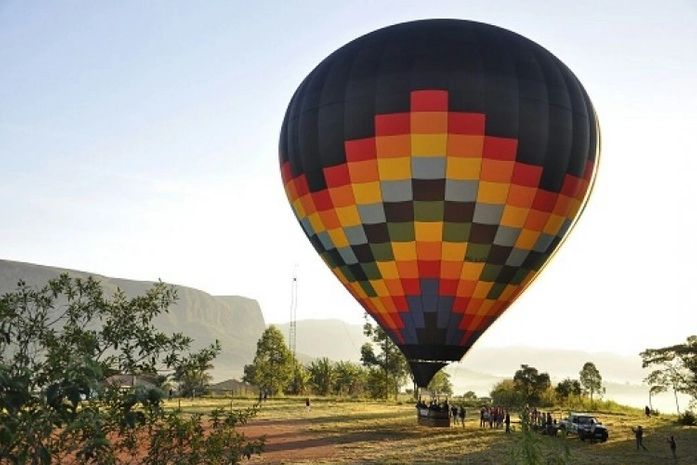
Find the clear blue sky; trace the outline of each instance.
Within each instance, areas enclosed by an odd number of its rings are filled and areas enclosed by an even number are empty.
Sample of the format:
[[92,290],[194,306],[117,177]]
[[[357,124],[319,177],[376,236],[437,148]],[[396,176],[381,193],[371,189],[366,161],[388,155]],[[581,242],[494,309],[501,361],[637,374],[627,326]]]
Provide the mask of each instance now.
[[594,349],[632,354],[647,346],[676,343],[697,329],[697,298],[695,293],[697,168],[697,5],[691,1],[643,2],[455,1],[249,2],[99,1],[0,1],[0,252],[2,258],[84,270],[119,277],[174,282],[218,294],[237,294],[259,299],[268,322],[280,322],[288,319],[291,274],[297,269],[300,285],[298,318],[334,317],[358,323],[363,313],[315,255],[286,204],[277,165],[278,134],[285,108],[296,86],[322,58],[355,37],[393,23],[422,18],[447,17],[477,20],[511,29],[538,42],[564,61],[583,82],[600,115],[603,153],[596,189],[584,217],[553,263],[480,342],[485,345],[531,342],[529,334],[541,335],[531,345],[589,349],[587,340],[567,337],[573,331],[591,333]]

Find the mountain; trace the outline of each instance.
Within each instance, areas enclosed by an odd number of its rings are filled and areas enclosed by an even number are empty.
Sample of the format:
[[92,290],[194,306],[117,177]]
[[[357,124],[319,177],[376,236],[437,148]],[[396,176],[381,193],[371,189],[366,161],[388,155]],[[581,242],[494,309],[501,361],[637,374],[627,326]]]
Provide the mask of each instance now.
[[[160,315],[154,320],[158,329],[166,333],[181,332],[194,339],[192,346],[195,349],[208,345],[216,339],[220,340],[223,350],[214,362],[215,367],[211,373],[214,379],[223,379],[241,376],[243,366],[251,362],[254,356],[257,341],[266,327],[258,301],[240,296],[213,296],[197,289],[176,285],[178,300],[170,309],[169,313]],[[112,278],[85,272],[4,260],[0,260],[0,295],[13,290],[20,279],[33,286],[43,286],[51,279],[63,273],[82,278],[92,276],[100,281],[106,296],[111,295],[119,287],[130,297],[142,294],[154,284],[151,282]]]

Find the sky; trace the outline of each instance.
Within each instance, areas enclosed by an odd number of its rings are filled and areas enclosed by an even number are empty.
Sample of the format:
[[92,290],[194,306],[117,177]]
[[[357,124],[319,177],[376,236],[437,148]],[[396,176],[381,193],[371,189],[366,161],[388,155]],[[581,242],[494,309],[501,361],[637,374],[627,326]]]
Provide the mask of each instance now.
[[351,323],[363,322],[363,311],[318,257],[296,221],[284,195],[278,167],[278,136],[285,110],[300,81],[327,55],[358,36],[391,24],[425,18],[471,19],[510,29],[541,44],[568,65],[584,85],[598,112],[602,137],[602,155],[595,188],[582,219],[544,272],[476,344],[481,347],[517,345],[634,354],[645,348],[672,345],[697,332],[697,247],[694,236],[697,229],[697,4],[689,0],[603,2],[496,1],[209,1],[79,1],[31,2],[0,0],[0,258],[81,270],[121,278],[162,281],[193,287],[217,295],[242,295],[258,300],[268,323],[289,320],[292,275],[298,276],[298,319],[338,318]]

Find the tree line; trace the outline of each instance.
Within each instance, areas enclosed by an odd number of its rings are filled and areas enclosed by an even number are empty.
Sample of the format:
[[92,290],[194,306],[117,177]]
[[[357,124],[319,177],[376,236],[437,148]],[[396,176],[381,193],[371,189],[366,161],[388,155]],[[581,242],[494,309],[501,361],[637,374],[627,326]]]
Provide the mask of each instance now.
[[401,386],[407,381],[409,371],[406,360],[397,347],[381,328],[365,323],[363,331],[370,341],[361,346],[361,363],[346,361],[332,361],[324,357],[302,364],[291,353],[280,330],[274,326],[267,328],[258,341],[255,356],[251,364],[245,365],[243,380],[257,386],[261,392],[270,395],[286,394],[295,395],[309,394],[380,398],[397,397]]
[[583,396],[587,396],[592,403],[594,395],[605,392],[602,386],[602,376],[593,362],[586,362],[580,370],[578,379],[566,378],[553,387],[549,374],[545,372],[539,372],[537,368],[524,364],[516,371],[511,379],[506,379],[496,384],[492,389],[490,396],[494,404],[508,407],[537,406],[548,406],[564,404],[573,399],[579,399]]

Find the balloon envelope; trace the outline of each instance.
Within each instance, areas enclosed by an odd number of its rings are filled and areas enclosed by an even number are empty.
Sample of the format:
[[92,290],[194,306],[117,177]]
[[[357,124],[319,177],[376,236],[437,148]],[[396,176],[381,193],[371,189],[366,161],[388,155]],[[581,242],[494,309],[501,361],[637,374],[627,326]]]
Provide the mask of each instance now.
[[497,317],[503,313],[541,269],[565,237],[580,212],[592,184],[598,150],[598,127],[593,107],[582,85],[566,66],[545,49],[518,34],[485,24],[459,20],[426,20],[390,26],[352,41],[323,60],[298,87],[287,109],[280,136],[280,164],[284,186],[295,215],[314,248],[345,287],[392,338],[410,362],[416,383],[423,387],[446,362],[459,360]]

